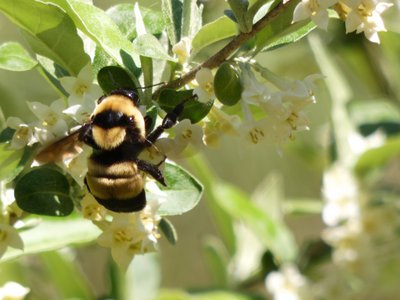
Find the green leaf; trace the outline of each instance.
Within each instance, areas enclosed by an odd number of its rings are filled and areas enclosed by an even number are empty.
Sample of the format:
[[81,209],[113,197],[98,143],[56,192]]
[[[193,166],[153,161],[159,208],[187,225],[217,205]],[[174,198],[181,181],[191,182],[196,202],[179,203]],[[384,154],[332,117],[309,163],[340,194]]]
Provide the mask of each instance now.
[[46,3],[51,3],[63,9],[71,18],[77,27],[97,44],[103,48],[117,63],[123,66],[127,56],[132,57],[136,65],[139,65],[139,53],[127,39],[122,34],[118,27],[106,13],[101,9],[83,1],[75,0],[42,0]]
[[252,17],[248,18],[248,10],[249,4],[248,0],[228,0],[228,3],[231,8],[237,22],[239,26],[240,31],[243,32],[247,33],[251,31],[253,18]]
[[259,32],[257,33],[255,38],[256,52],[263,51],[267,49],[269,45],[275,42],[279,39],[290,33],[297,30],[300,25],[297,23],[292,24],[293,12],[300,0],[294,0],[289,3],[279,15],[275,17],[272,21]]
[[368,150],[361,155],[356,163],[355,168],[356,173],[360,176],[364,176],[369,172],[382,167],[390,160],[395,157],[399,155],[400,151],[400,137],[396,136],[398,137],[388,139],[385,144],[379,147]]
[[221,240],[211,236],[212,237],[207,237],[204,243],[205,257],[208,264],[210,273],[213,276],[215,284],[220,287],[227,287],[229,282],[229,278],[227,266],[229,262],[229,257],[225,248]]
[[[151,300],[155,299],[158,293],[159,288],[161,280],[161,272],[159,256],[155,253],[149,253],[145,255],[139,255],[135,257],[135,258],[122,278],[124,279],[125,286],[123,299],[130,299]],[[115,299],[121,299],[120,297]]]
[[[128,3],[124,3],[122,4],[118,4],[109,8],[106,12],[116,24],[119,28],[123,35],[129,40],[133,40],[136,36],[136,23],[134,11],[134,4]],[[141,7],[140,9],[143,19],[145,26],[147,32],[156,35],[161,34],[164,29],[164,23],[162,17],[162,13],[158,11],[149,8]]]
[[263,300],[267,299],[264,296],[248,293],[235,292],[235,291],[219,289],[203,290],[191,291],[191,293],[180,290],[173,290],[163,289],[155,300]]
[[296,42],[306,36],[317,27],[314,22],[304,21],[300,21],[302,22],[297,22],[288,27],[287,29],[276,35],[272,37],[266,43],[262,49],[262,51],[266,51],[274,49],[292,43]]
[[252,203],[249,197],[244,194],[243,192],[231,185],[220,183],[213,187],[216,194],[218,203],[234,218],[242,221],[249,226],[271,252],[282,261],[290,261],[296,258],[297,252],[297,248],[293,237],[288,229],[283,222],[270,216]]
[[196,33],[201,29],[202,23],[202,6],[198,6],[196,0],[187,0],[183,2],[182,27],[182,37],[186,37],[193,38]]
[[197,205],[201,198],[203,190],[202,186],[194,177],[181,167],[173,164],[167,163],[164,172],[164,177],[168,187],[161,186],[160,188],[166,195],[167,200],[160,205],[158,212],[161,216],[166,216],[179,215],[191,210]]
[[63,299],[93,299],[94,296],[90,288],[89,283],[82,271],[74,260],[74,256],[66,255],[62,255],[60,252],[52,251],[43,253],[39,257],[40,261],[42,262],[46,272],[62,298]]
[[161,6],[163,17],[164,22],[166,27],[167,34],[171,45],[175,44],[181,39],[182,19],[182,0],[161,0]]
[[40,67],[38,68],[37,69],[42,76],[55,88],[57,92],[61,94],[63,96],[67,96],[68,94],[62,86],[58,78],[66,76],[69,76],[68,72],[60,66],[55,63],[51,60],[43,56],[37,55],[37,59]]
[[49,58],[65,68],[72,75],[77,75],[82,68],[89,62],[89,57],[85,54],[82,41],[78,35],[75,25],[69,17],[57,7],[33,0],[15,0],[11,1],[0,1],[0,10],[26,32],[26,39],[36,53]]
[[236,24],[226,16],[223,16],[214,21],[203,26],[197,33],[194,37],[192,41],[192,48],[194,53],[197,53],[204,48],[212,44],[227,38],[234,36],[238,34],[238,29]]
[[101,231],[88,220],[65,218],[55,220],[51,218],[47,218],[37,226],[31,229],[19,232],[24,244],[24,251],[13,249],[9,249],[1,259],[1,263],[24,255],[37,253],[59,249],[69,245],[85,244],[94,240],[98,237]]
[[155,59],[174,61],[175,59],[168,55],[168,54],[164,49],[160,43],[157,38],[150,34],[145,34],[138,36],[133,42],[133,44],[138,52],[143,56],[149,57]]
[[16,130],[8,127],[6,128],[0,132],[0,143],[4,143],[10,141],[11,141],[12,138]]
[[208,113],[211,109],[214,101],[210,101],[207,103],[201,103],[193,99],[189,100],[190,99],[193,95],[193,90],[176,91],[172,89],[165,89],[160,92],[159,103],[160,107],[165,111],[168,112],[175,108],[179,104],[186,100],[189,101],[184,104],[184,109],[179,118],[179,120],[190,119],[192,123],[196,123],[203,119]]
[[164,218],[162,218],[158,226],[160,230],[166,238],[170,244],[175,245],[178,239],[177,233],[176,230],[173,225],[168,219]]
[[116,66],[108,66],[103,68],[98,72],[97,79],[100,86],[105,93],[109,93],[114,90],[122,88],[132,89],[136,89],[135,85],[132,80],[130,76],[123,68]]
[[231,106],[236,104],[240,100],[242,91],[241,81],[238,73],[232,65],[226,62],[221,64],[216,73],[214,79],[214,91],[217,98],[225,105]]
[[3,69],[13,71],[26,71],[31,69],[37,65],[36,61],[30,57],[29,53],[23,48],[23,46],[18,43],[14,42],[8,42],[0,45],[0,68]]
[[70,189],[68,181],[64,175],[53,168],[47,167],[40,167],[31,170],[31,171],[23,175],[17,182],[15,188],[15,198],[17,203],[20,208],[27,212],[41,215],[56,216],[65,216],[70,214],[73,210],[74,206],[69,194]]
[[7,182],[10,178],[10,174],[16,169],[24,151],[23,149],[16,150],[10,149],[9,148],[8,144],[1,144],[0,147],[0,180],[7,180]]

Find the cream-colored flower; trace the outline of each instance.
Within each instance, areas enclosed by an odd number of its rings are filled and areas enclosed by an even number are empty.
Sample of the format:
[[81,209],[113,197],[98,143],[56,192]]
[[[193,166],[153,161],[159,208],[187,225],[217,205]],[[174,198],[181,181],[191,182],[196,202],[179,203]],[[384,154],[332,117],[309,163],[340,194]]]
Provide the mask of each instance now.
[[15,228],[10,225],[2,223],[0,223],[0,257],[3,256],[8,247],[11,247],[19,249],[23,249],[23,242],[18,232]]
[[72,77],[70,76],[61,78],[60,82],[64,89],[69,93],[68,102],[68,108],[63,111],[63,112],[71,117],[76,121],[80,123],[87,121],[94,109],[96,100],[102,95],[102,91],[100,87],[93,83],[92,70],[91,65],[87,65],[80,71],[77,77]]
[[356,33],[364,32],[366,38],[375,43],[380,43],[378,32],[386,30],[381,14],[394,4],[378,0],[346,0],[342,2],[344,2],[351,10],[347,17],[345,22],[346,26],[346,33],[356,31]]
[[37,140],[34,134],[34,129],[33,131],[34,126],[33,124],[29,125],[24,123],[20,118],[14,117],[9,117],[6,122],[6,125],[11,128],[16,130],[11,140],[10,144],[10,148],[13,149],[21,149],[28,145],[29,146],[37,142]]
[[213,84],[214,79],[213,75],[210,69],[206,68],[201,68],[196,74],[196,81],[198,85],[193,91],[193,95],[197,95],[197,99],[199,102],[206,103],[211,100],[215,99],[214,88],[214,82]]
[[293,14],[293,22],[297,22],[309,18],[319,27],[326,30],[328,25],[329,17],[327,9],[339,1],[337,0],[302,0],[296,7]]
[[30,291],[30,289],[23,286],[16,282],[14,282],[10,281],[6,283],[1,287],[0,288],[0,299],[3,300],[23,300],[27,295]]
[[48,106],[39,102],[27,102],[28,106],[33,113],[38,118],[39,122],[34,128],[36,137],[41,144],[45,144],[59,137],[66,135],[68,128],[67,122],[64,120],[64,116],[62,112],[65,107],[64,99],[60,99],[55,101]]
[[92,194],[88,193],[86,193],[86,194],[80,203],[81,205],[82,213],[84,218],[95,221],[99,221],[103,220],[107,212],[107,211],[103,206],[98,203]]
[[350,170],[340,164],[335,164],[324,174],[323,181],[323,187],[322,191],[325,201],[325,203],[322,214],[322,218],[325,223],[330,226],[334,226],[350,218],[357,218],[360,214],[359,191],[357,182]]
[[267,290],[272,294],[274,300],[310,300],[315,298],[312,295],[310,286],[307,279],[298,271],[297,267],[291,264],[284,264],[279,271],[274,271],[269,273],[265,281]]
[[188,58],[190,57],[191,45],[191,39],[187,37],[183,37],[179,42],[172,47],[172,52],[177,55],[179,63],[183,64],[183,63],[187,62]]

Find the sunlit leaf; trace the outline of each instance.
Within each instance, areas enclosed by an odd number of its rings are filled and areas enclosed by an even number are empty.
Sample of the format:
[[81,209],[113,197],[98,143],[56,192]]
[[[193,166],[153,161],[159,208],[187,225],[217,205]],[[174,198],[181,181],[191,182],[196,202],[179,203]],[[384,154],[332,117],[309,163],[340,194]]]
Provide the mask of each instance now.
[[167,34],[171,45],[175,44],[179,41],[181,37],[182,21],[182,2],[178,0],[161,0],[161,6],[163,17],[164,22],[166,27]]
[[169,216],[182,214],[192,209],[197,205],[201,198],[203,189],[202,185],[190,174],[185,170],[179,166],[167,163],[164,172],[164,177],[168,187],[159,187],[166,195],[167,200],[160,205],[158,212],[161,216]]
[[76,28],[70,17],[57,7],[51,5],[47,5],[41,1],[29,0],[14,0],[12,1],[0,1],[0,10],[26,32],[26,39],[36,53],[48,57],[66,69],[72,75],[77,75],[82,68],[89,62],[89,57],[84,53],[82,41],[78,35]]
[[37,65],[36,61],[30,57],[29,53],[18,43],[14,42],[8,42],[0,45],[0,68],[3,69],[13,71],[26,71],[31,69]]
[[59,249],[66,246],[71,245],[85,244],[94,240],[99,236],[100,230],[88,220],[80,219],[55,219],[47,219],[43,221],[37,226],[31,229],[23,231],[20,234],[24,244],[24,251],[13,249],[8,250],[5,255],[1,258],[0,262],[7,261],[24,255],[37,253]]
[[194,37],[192,41],[192,47],[194,52],[197,53],[202,49],[214,43],[236,35],[238,32],[238,28],[236,24],[226,16],[223,16],[214,21],[204,25],[197,33]]

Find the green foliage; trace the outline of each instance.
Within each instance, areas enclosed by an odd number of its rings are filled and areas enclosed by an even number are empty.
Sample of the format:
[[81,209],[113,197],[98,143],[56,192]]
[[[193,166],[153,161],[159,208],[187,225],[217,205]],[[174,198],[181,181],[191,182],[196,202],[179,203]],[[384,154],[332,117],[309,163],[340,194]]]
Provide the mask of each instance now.
[[21,231],[20,235],[24,243],[24,250],[11,249],[1,258],[0,262],[4,262],[25,255],[39,253],[59,249],[71,245],[79,245],[86,244],[93,241],[100,233],[99,229],[87,220],[80,219],[75,215],[71,215],[66,218],[44,218],[34,227]]
[[159,104],[162,109],[167,112],[171,111],[175,106],[186,101],[184,109],[179,118],[181,120],[185,119],[189,119],[192,123],[196,123],[203,119],[208,113],[212,107],[214,101],[210,101],[207,103],[201,103],[195,100],[193,96],[193,90],[177,91],[170,89],[163,89],[160,95],[159,100]]
[[13,42],[7,42],[0,45],[0,68],[3,69],[13,71],[26,71],[31,69],[36,66],[37,62],[31,58],[27,51],[19,43]]
[[19,207],[25,211],[35,214],[53,216],[68,216],[72,211],[74,206],[70,194],[70,187],[68,181],[61,172],[53,168],[45,167],[33,169],[31,171],[23,175],[17,182],[15,188],[15,198]]
[[161,204],[157,212],[162,216],[170,216],[182,214],[194,208],[200,200],[203,189],[202,185],[189,173],[185,170],[177,165],[167,163],[164,172],[164,177],[168,187],[161,186],[160,189],[165,192],[167,200]]
[[238,33],[238,29],[235,23],[227,17],[223,16],[214,21],[207,24],[202,27],[193,38],[192,43],[193,52],[197,53],[204,48],[212,44],[230,37],[232,37]]
[[103,68],[98,72],[97,79],[100,86],[106,94],[111,92],[111,91],[123,88],[130,89],[134,89],[136,88],[134,83],[127,71],[120,67],[116,66],[109,66]]
[[[2,1],[0,4],[0,11],[7,15],[11,20],[24,30],[27,41],[35,52],[51,59],[58,64],[62,66],[72,75],[76,75],[89,61],[89,57],[83,50],[83,44],[70,17],[58,8],[52,5],[48,5],[42,2],[33,0],[18,0],[14,1]],[[58,38],[62,35],[62,39]]]
[[242,87],[240,78],[238,72],[230,63],[226,62],[226,63],[221,64],[216,73],[214,79],[214,90],[215,94],[219,101],[220,101],[225,105],[231,106],[236,104],[240,100],[242,91]]

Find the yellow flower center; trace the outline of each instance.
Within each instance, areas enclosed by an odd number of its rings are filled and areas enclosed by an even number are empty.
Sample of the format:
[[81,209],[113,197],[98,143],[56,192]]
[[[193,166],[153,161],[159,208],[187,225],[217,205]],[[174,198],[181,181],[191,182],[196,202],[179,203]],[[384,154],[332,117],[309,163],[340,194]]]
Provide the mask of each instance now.
[[293,112],[292,112],[290,116],[288,117],[287,121],[290,126],[291,126],[292,130],[296,130],[297,129],[297,125],[296,122],[298,118],[299,117],[297,113]]
[[371,17],[372,15],[372,10],[363,3],[361,3],[358,8],[357,10],[359,15],[363,17]]
[[87,91],[89,87],[87,85],[83,84],[79,84],[76,88],[75,91],[76,95],[83,96]]
[[130,234],[125,230],[123,229],[119,229],[121,230],[116,230],[114,233],[114,240],[117,242],[128,242],[132,240],[132,238]]
[[46,116],[46,118],[42,123],[43,126],[54,126],[57,122],[58,119],[56,115],[52,112],[50,113]]
[[187,129],[183,131],[181,135],[184,139],[191,139],[191,138],[193,134],[192,130],[191,129]]
[[253,144],[257,144],[260,140],[260,139],[264,137],[265,135],[262,129],[256,127],[249,131],[249,135],[251,140]]
[[29,132],[29,128],[24,126],[25,127],[19,127],[16,133],[16,138],[19,139],[24,139],[28,136]]
[[214,91],[214,89],[213,82],[207,82],[204,86],[204,90],[208,93],[213,93]]

